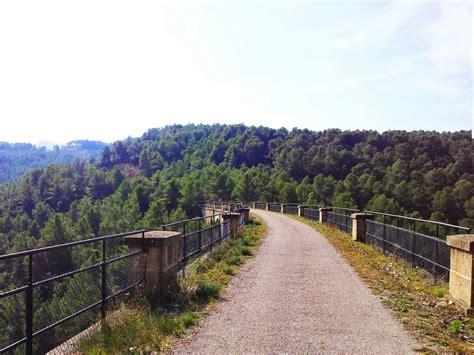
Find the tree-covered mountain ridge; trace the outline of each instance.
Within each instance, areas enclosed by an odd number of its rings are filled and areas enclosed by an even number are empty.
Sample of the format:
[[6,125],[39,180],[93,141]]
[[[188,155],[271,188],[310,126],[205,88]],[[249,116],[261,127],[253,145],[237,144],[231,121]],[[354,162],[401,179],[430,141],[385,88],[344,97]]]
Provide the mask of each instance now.
[[471,132],[389,131],[381,133],[374,131],[346,131],[335,129],[316,131],[296,128],[292,130],[217,124],[213,125],[176,125],[151,129],[138,138],[128,138],[104,147],[96,163],[78,162],[31,170],[19,182],[0,186],[0,252],[4,253],[138,228],[158,228],[163,222],[198,215],[198,204],[205,200],[229,200],[294,202],[366,209],[474,226],[474,180]]
[[53,163],[71,163],[77,160],[93,160],[98,157],[105,145],[105,143],[99,141],[81,140],[74,140],[62,146],[55,146],[51,151],[44,147],[38,147],[32,144],[26,143],[10,143],[0,141],[0,183],[14,182],[31,169],[43,167]]

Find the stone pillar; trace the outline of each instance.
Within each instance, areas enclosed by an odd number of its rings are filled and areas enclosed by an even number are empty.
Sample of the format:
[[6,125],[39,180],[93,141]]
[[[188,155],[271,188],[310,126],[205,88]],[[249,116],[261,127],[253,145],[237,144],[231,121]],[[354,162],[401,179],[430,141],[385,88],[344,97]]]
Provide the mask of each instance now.
[[252,208],[255,209],[256,207],[256,202],[253,202],[252,204]]
[[305,206],[303,205],[299,205],[298,208],[298,217],[304,217],[304,212]]
[[447,237],[447,243],[450,247],[450,265],[449,288],[449,292],[451,296],[459,306],[461,306],[467,314],[474,314],[474,234],[466,234],[464,235],[453,235]]
[[131,253],[146,249],[146,257],[142,254],[137,254],[131,258],[131,269],[139,275],[145,275],[145,295],[153,295],[166,296],[172,294],[178,290],[178,284],[177,275],[179,268],[179,262],[181,258],[183,237],[181,233],[170,231],[150,231],[145,233],[144,237],[140,234],[125,237],[125,243],[130,249]]
[[266,209],[265,207],[266,211],[269,211],[269,203],[266,203]]
[[327,214],[330,210],[331,212],[331,208],[319,208],[319,222],[322,223],[326,223],[327,219]]
[[286,213],[286,207],[287,205],[282,203],[281,206],[281,213],[284,214]]
[[231,237],[234,237],[240,234],[241,231],[240,226],[240,213],[232,212],[230,212],[223,214],[223,221],[230,220],[230,231]]
[[241,207],[240,212],[245,214],[244,215],[245,224],[248,224],[250,219],[250,209],[248,208],[242,208]]
[[373,220],[375,216],[373,214],[367,213],[353,213],[352,215],[351,213],[352,223],[352,240],[363,242],[365,242],[366,224],[366,220]]

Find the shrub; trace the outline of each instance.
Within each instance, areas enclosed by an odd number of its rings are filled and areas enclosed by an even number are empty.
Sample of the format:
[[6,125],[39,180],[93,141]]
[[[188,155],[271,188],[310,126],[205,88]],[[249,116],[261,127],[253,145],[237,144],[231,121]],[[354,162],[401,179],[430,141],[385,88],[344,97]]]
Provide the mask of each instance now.
[[208,270],[208,266],[201,260],[198,260],[195,265],[196,272],[201,273],[202,273]]
[[160,317],[156,319],[156,325],[162,335],[179,335],[183,333],[183,328],[180,322],[175,319],[176,318],[170,318]]
[[216,262],[221,262],[219,261],[223,260],[226,255],[226,252],[224,248],[220,247],[214,251],[213,252],[211,256]]
[[238,253],[245,256],[249,256],[253,255],[252,248],[248,246],[244,245],[240,245],[238,248]]
[[217,297],[222,288],[222,284],[215,282],[200,281],[196,290],[195,291],[194,296],[195,294],[195,299],[200,302],[208,302],[213,299]]
[[459,334],[461,331],[461,322],[458,320],[453,320],[450,324],[448,329],[450,333],[455,334]]
[[238,255],[234,255],[227,260],[227,264],[230,265],[241,265],[243,262],[242,258]]
[[180,316],[180,320],[184,327],[187,328],[194,325],[198,324],[200,318],[199,314],[190,311],[186,311]]

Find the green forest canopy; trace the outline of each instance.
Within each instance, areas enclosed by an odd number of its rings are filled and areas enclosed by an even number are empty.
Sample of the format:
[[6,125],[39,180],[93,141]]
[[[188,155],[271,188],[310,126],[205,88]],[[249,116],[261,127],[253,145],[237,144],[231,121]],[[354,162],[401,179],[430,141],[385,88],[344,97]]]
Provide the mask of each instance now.
[[199,213],[198,204],[204,200],[227,200],[296,202],[368,209],[438,220],[474,227],[474,195],[473,154],[470,131],[443,133],[424,131],[391,131],[380,133],[373,131],[343,131],[335,129],[318,132],[302,129],[285,130],[241,125],[174,125],[148,131],[139,138],[129,138],[104,147],[96,163],[81,161],[70,164],[54,165],[29,171],[19,182],[0,186],[0,252],[5,253],[56,243],[51,227],[61,225],[65,232],[63,241],[79,239],[137,228],[155,228],[164,222]]
[[106,144],[98,141],[80,140],[76,140],[70,142],[63,146],[55,146],[51,151],[43,147],[38,147],[34,145],[25,143],[14,143],[0,142],[0,183],[13,182],[22,176],[28,171],[34,168],[44,167],[52,163],[71,163],[78,160],[93,160],[98,157],[105,145]]

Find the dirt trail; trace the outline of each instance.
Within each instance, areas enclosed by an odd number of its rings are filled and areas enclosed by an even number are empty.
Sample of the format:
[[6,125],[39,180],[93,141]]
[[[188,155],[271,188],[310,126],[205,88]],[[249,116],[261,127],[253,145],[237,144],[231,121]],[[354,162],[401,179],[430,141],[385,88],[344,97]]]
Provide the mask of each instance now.
[[197,334],[174,351],[178,353],[303,353],[325,352],[350,353],[410,353],[417,344],[409,337],[400,324],[362,282],[351,267],[323,236],[307,225],[283,215],[259,210],[253,210],[268,224],[268,235],[254,259],[245,265],[229,286],[217,310],[204,320]]

